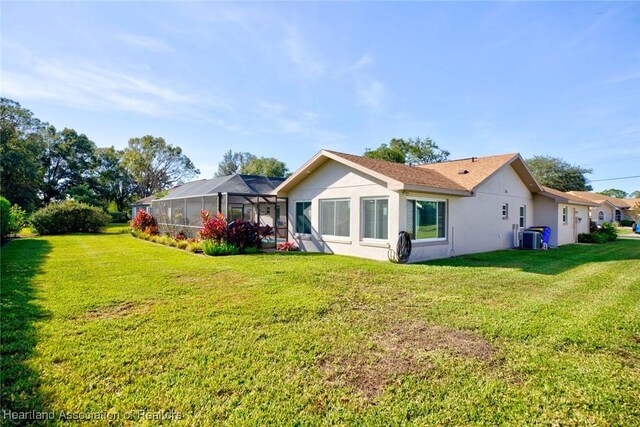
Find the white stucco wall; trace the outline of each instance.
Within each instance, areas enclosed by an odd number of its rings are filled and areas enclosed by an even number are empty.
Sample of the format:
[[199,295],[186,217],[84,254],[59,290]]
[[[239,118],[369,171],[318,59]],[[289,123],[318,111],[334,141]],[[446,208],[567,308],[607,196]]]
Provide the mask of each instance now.
[[549,242],[549,246],[556,247],[559,245],[559,224],[561,224],[561,219],[559,219],[562,213],[558,207],[558,203],[554,200],[548,197],[537,194],[533,197],[534,203],[534,220],[536,226],[545,226],[550,227],[551,231]]
[[[313,252],[322,252],[356,256],[373,259],[388,260],[388,250],[392,241],[394,246],[398,232],[398,217],[399,193],[386,189],[386,184],[352,169],[335,161],[330,160],[312,173],[287,194],[289,198],[289,240],[297,244],[301,250]],[[361,197],[389,197],[389,227],[387,240],[365,241],[361,238]],[[319,234],[320,226],[320,199],[349,199],[351,203],[350,208],[350,237],[324,237]],[[312,234],[308,236],[295,234],[295,207],[297,201],[311,201],[311,220]]]
[[[446,200],[448,213],[447,236],[444,241],[430,242],[414,242],[410,262],[415,262],[471,253],[483,252],[513,247],[514,237],[513,226],[519,222],[519,206],[526,206],[526,227],[534,225],[533,197],[514,170],[508,165],[479,187],[474,196],[466,197],[410,192],[397,192],[386,189],[386,184],[334,161],[328,161],[302,181],[287,194],[289,198],[289,239],[305,251],[317,251],[387,260],[389,247],[395,249],[398,232],[406,229],[406,200],[414,198]],[[386,195],[389,199],[389,237],[386,241],[368,242],[361,239],[361,198]],[[320,199],[345,198],[351,200],[350,234],[348,238],[324,237],[319,235]],[[295,207],[297,201],[311,201],[311,216],[312,234],[308,236],[295,235]],[[506,220],[502,218],[502,203],[509,203],[509,216]]]
[[[614,222],[615,209],[608,203],[602,203],[596,207],[592,207],[590,210],[590,219],[595,222],[599,225],[605,222]],[[601,210],[604,214],[604,220],[599,220],[599,215],[598,215]]]

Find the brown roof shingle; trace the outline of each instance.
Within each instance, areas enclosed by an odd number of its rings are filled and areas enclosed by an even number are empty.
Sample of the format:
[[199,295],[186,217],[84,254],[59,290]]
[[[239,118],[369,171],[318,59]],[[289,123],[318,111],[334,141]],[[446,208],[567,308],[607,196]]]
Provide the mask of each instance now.
[[326,151],[368,169],[405,184],[445,189],[463,191],[467,190],[467,188],[436,171],[427,169],[420,167],[414,167],[379,159],[375,159],[338,152],[326,150]]
[[466,159],[448,161],[439,163],[428,164],[417,166],[421,169],[437,172],[446,177],[467,190],[471,191],[490,176],[507,163],[513,160],[518,155],[515,153],[483,157],[477,157]]

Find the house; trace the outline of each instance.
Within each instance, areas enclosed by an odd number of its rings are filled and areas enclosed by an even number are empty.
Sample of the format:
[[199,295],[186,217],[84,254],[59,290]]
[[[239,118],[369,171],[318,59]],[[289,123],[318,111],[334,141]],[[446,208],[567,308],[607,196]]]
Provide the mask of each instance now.
[[568,193],[553,189],[542,185],[543,191],[534,195],[534,217],[537,223],[551,227],[552,231],[549,241],[549,245],[553,247],[576,242],[578,234],[585,233],[589,233],[590,229],[589,212],[590,208],[597,206],[597,204]]
[[[560,196],[541,187],[532,175],[521,156],[516,153],[485,157],[478,157],[417,166],[411,166],[326,150],[322,150],[274,190],[273,194],[288,198],[288,238],[303,250],[341,254],[384,260],[393,254],[400,231],[408,231],[412,241],[411,262],[510,248],[517,245],[518,231],[534,225],[548,225],[557,236],[556,244],[575,242],[577,238],[572,221],[578,221],[577,232],[588,231],[586,201]],[[560,233],[560,228],[565,226],[564,213],[567,224],[571,223],[571,233]],[[549,223],[540,223],[537,216]],[[541,205],[536,212],[536,202]]]
[[156,218],[160,232],[174,235],[181,231],[187,236],[195,237],[197,232],[201,227],[201,211],[206,210],[212,213],[221,212],[230,220],[250,220],[275,229],[274,240],[269,243],[276,244],[278,239],[285,240],[287,228],[286,219],[286,200],[270,194],[277,186],[283,182],[285,178],[271,178],[260,176],[238,174],[193,181],[175,187],[169,191],[167,195],[151,202],[150,213]]
[[136,201],[131,204],[132,212],[132,218],[135,218],[137,214],[140,210],[148,212],[151,206],[152,201],[156,199],[157,199],[157,197],[152,195],[147,197],[146,197]]
[[590,210],[590,219],[599,225],[605,222],[620,222],[621,220],[638,221],[639,215],[635,209],[635,205],[640,202],[640,199],[620,199],[596,193],[583,191],[572,191],[568,193],[587,200],[596,204]]

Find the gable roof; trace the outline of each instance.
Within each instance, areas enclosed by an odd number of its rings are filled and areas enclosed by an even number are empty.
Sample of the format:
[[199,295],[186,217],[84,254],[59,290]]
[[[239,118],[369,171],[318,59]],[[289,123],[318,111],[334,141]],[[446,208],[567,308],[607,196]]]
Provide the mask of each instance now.
[[237,174],[227,176],[204,179],[193,181],[177,186],[170,190],[166,196],[160,200],[164,200],[203,196],[220,193],[235,193],[251,195],[262,194],[268,194],[281,183],[286,179],[282,178],[270,178],[262,176]]
[[628,209],[634,207],[635,203],[638,199],[620,199],[608,196],[602,194],[584,191],[570,191],[568,193],[590,201],[599,204],[607,202],[615,207],[619,209]]
[[[333,160],[353,168],[386,183],[388,188],[394,190],[409,190],[468,196],[472,195],[476,187],[498,171],[502,167],[512,165],[518,174],[532,192],[543,191],[531,174],[519,154],[512,154],[470,159],[418,166],[410,166],[378,159],[374,159],[328,150],[321,150],[277,188],[273,193],[284,194],[305,179],[307,175],[329,160]],[[457,173],[461,168],[470,171],[463,176]]]
[[540,194],[551,198],[560,203],[573,204],[589,206],[597,206],[598,204],[594,202],[584,199],[569,193],[554,189],[550,187],[542,186],[543,191],[538,194]]
[[511,165],[524,183],[531,192],[543,191],[529,170],[521,156],[517,152],[508,154],[480,157],[475,157],[464,159],[421,165],[417,167],[437,172],[450,179],[469,191],[474,191],[477,187],[504,167]]

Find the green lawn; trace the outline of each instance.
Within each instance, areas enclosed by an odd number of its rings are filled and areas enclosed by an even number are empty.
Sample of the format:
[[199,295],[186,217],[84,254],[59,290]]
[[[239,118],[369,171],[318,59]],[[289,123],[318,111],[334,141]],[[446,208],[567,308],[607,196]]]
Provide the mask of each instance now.
[[112,227],[107,234],[14,239],[2,248],[2,409],[23,410],[130,413],[135,410],[180,412],[184,425],[230,424],[368,424],[385,426],[392,424],[533,424],[640,425],[640,241],[624,240],[602,245],[574,245],[544,252],[505,251],[438,261],[423,265],[398,265],[339,256],[292,253],[209,258],[131,238],[121,227]]

